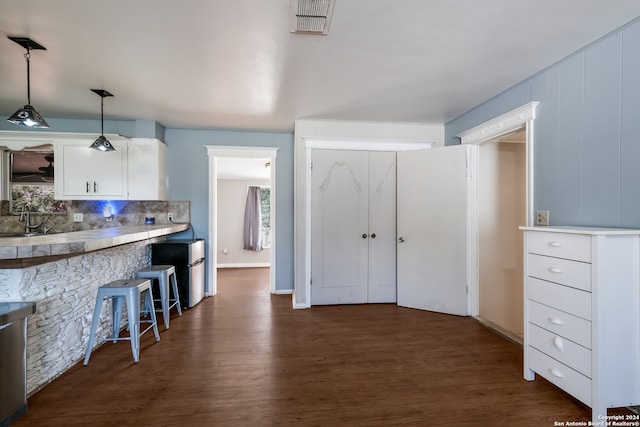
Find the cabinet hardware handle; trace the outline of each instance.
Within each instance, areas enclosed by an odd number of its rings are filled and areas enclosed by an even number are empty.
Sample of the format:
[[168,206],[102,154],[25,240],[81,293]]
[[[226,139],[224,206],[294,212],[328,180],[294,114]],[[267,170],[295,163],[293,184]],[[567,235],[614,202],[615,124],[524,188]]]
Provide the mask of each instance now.
[[549,320],[549,322],[555,325],[563,326],[564,325],[564,321],[563,323],[562,319],[555,317],[551,317],[547,320]]
[[548,245],[552,247],[563,247],[563,244],[559,242],[555,241],[550,241]]
[[549,272],[554,273],[563,273],[564,271],[560,268],[554,267],[550,267],[548,270]]
[[562,339],[558,336],[557,335],[554,339],[554,346],[561,352],[563,352],[564,348],[564,345]]
[[405,240],[404,237],[399,237],[398,240],[398,242],[402,243],[406,241]]
[[90,191],[90,186],[89,182],[86,182],[86,193],[89,193]]
[[365,233],[366,234],[362,234],[362,238],[365,239],[369,236]]
[[93,185],[94,187],[94,193],[97,193],[97,182],[94,181]]
[[371,233],[371,238],[376,238],[376,234],[374,232],[372,235]]
[[560,378],[564,378],[564,374],[560,371],[554,368],[550,368],[549,371],[553,376]]

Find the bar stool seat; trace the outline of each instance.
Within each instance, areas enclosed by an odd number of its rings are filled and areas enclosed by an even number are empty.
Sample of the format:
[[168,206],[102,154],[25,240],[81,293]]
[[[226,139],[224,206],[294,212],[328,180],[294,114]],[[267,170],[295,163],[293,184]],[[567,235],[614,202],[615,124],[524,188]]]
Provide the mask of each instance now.
[[[91,329],[85,357],[83,365],[87,365],[94,345],[96,331],[100,318],[104,299],[111,298],[112,302],[112,337],[101,339],[100,342],[109,340],[115,343],[120,340],[130,340],[134,362],[138,364],[140,348],[140,336],[153,328],[156,342],[160,340],[153,303],[153,298],[150,279],[134,279],[132,280],[117,280],[102,286],[98,288]],[[126,300],[130,337],[119,337],[123,302]],[[140,310],[141,302],[140,295],[144,294],[145,312],[150,313],[150,320],[140,320],[141,314]],[[148,323],[149,325],[145,330],[140,331],[140,323]]]
[[[182,314],[175,270],[174,265],[153,265],[142,269],[136,273],[136,278],[154,279],[158,280],[160,293],[160,299],[153,300],[161,302],[161,309],[155,311],[163,313],[165,328],[169,330],[169,311],[175,306],[180,317]],[[173,298],[171,298],[171,290],[173,293]]]

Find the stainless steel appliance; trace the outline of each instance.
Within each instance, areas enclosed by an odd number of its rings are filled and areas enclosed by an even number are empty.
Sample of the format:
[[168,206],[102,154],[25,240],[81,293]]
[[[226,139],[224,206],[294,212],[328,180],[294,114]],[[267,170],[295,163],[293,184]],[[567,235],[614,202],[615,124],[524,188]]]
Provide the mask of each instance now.
[[205,282],[205,239],[197,239],[195,240],[169,240],[164,242],[151,244],[151,249],[152,265],[171,265],[175,266],[181,305],[184,308],[191,308],[201,301],[204,296]]
[[0,306],[0,427],[8,426],[27,411],[26,386],[26,352],[27,330],[27,317],[36,312],[36,304],[32,302],[2,302]]

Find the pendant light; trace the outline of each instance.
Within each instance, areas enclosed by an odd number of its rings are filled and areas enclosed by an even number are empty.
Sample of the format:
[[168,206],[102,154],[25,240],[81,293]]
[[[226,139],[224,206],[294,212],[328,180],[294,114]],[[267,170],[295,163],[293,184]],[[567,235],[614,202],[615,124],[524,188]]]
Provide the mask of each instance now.
[[104,135],[104,98],[108,96],[114,96],[107,91],[103,89],[92,89],[90,90],[97,94],[101,97],[101,125],[102,127],[101,136],[96,139],[91,145],[90,148],[105,152],[114,151],[116,150],[111,143],[107,139]]
[[7,119],[10,122],[20,126],[35,128],[49,128],[49,126],[39,113],[30,105],[30,50],[46,50],[46,48],[31,39],[24,37],[20,37],[8,36],[8,38],[25,48],[27,52],[24,54],[27,64],[27,104],[22,108],[15,112],[12,116]]

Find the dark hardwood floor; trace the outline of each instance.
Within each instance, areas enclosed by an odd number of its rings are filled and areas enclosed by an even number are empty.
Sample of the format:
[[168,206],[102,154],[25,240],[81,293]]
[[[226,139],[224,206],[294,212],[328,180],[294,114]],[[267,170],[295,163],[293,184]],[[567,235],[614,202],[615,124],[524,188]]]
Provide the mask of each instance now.
[[[531,383],[522,380],[522,349],[470,319],[402,308],[393,305],[319,306],[304,310],[291,309],[291,296],[270,296],[267,269],[224,269],[219,272],[219,294],[186,311],[180,319],[173,310],[169,331],[160,326],[162,340],[156,344],[151,333],[143,336],[140,362],[134,365],[128,343],[105,344],[93,353],[88,366],[77,365],[29,399],[29,410],[14,426],[451,426],[553,426],[555,421],[589,421],[591,410],[540,378]],[[609,414],[628,412],[619,409]]]

